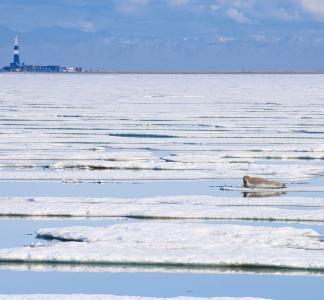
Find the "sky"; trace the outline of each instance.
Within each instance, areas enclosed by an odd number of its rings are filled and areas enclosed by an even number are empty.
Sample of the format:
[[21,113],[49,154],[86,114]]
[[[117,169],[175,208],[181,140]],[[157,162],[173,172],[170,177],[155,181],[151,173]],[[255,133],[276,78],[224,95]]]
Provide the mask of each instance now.
[[27,64],[57,64],[65,66],[80,66],[85,68],[112,71],[195,71],[257,71],[324,70],[324,0],[0,0],[0,65],[8,64],[12,59],[12,46],[15,35],[19,35],[22,60]]

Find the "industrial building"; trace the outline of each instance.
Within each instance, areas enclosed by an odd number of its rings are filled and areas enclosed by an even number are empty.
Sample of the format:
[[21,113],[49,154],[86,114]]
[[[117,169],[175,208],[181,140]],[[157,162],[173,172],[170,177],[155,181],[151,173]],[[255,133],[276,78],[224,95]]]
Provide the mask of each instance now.
[[47,72],[54,73],[52,72],[58,73],[56,72],[71,73],[79,73],[84,71],[81,67],[65,67],[57,65],[27,65],[22,62],[21,61],[19,50],[19,41],[17,35],[14,40],[14,50],[13,61],[7,66],[3,67],[0,71],[5,72]]

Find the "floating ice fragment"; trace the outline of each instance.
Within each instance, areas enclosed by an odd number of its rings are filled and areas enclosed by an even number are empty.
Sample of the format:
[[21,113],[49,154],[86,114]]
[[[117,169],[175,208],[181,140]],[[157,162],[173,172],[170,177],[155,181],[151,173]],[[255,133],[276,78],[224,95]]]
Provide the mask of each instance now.
[[37,233],[39,238],[43,236],[61,240],[69,240],[69,242],[57,242],[45,247],[0,249],[0,261],[4,263],[9,262],[48,263],[119,264],[123,265],[128,264],[160,266],[182,266],[186,267],[195,266],[202,268],[233,267],[241,267],[248,266],[256,268],[284,269],[311,270],[324,270],[324,243],[320,240],[321,236],[316,231],[308,229],[296,229],[289,227],[282,228],[211,224],[185,223],[146,222],[144,223],[136,223],[120,224],[101,228],[97,227],[74,227],[41,229]]
[[0,198],[0,216],[42,217],[119,217],[157,219],[204,219],[227,220],[261,220],[305,222],[324,222],[324,198],[282,197],[274,197],[265,199],[254,197],[247,199],[236,197],[215,197],[198,195],[196,196],[168,196],[149,198],[87,198],[81,197],[77,198],[69,197],[64,198],[54,197],[34,197],[32,201],[28,201],[29,198],[22,197],[12,198]]

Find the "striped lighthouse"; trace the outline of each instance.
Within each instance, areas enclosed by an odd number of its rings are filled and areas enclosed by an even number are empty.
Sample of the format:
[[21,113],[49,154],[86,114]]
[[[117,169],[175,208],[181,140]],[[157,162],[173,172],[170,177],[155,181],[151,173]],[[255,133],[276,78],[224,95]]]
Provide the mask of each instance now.
[[18,38],[16,35],[14,42],[14,55],[13,64],[18,67],[22,66],[21,65],[19,53],[19,43]]

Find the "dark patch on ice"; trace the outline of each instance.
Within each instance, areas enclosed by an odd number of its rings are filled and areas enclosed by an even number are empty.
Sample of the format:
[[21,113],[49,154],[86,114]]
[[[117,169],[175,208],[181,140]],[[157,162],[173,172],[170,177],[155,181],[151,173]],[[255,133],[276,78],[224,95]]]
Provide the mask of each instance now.
[[170,135],[156,134],[145,134],[127,133],[111,133],[113,134],[109,134],[109,136],[122,137],[140,138],[177,138],[177,136]]
[[50,241],[56,240],[62,242],[86,242],[86,240],[82,238],[78,239],[69,238],[57,237],[50,234],[37,234],[36,237],[37,239],[41,239],[45,240]]
[[76,114],[67,115],[69,114],[64,114],[62,115],[57,115],[57,117],[70,118],[80,118],[83,116]]
[[[254,156],[246,157],[246,159],[250,159],[275,160],[283,160],[281,161],[290,160],[324,160],[324,156],[320,157],[316,157],[310,156],[305,155],[305,156],[288,157],[276,156]],[[226,155],[222,158],[235,159],[242,158],[237,156],[232,155]],[[238,161],[238,163],[243,163],[243,161]],[[255,151],[253,152],[257,152],[259,151]],[[261,151],[260,151],[258,152],[263,152]]]
[[[111,166],[95,165],[69,165],[58,168],[53,168],[50,166],[45,167],[48,169],[58,170],[62,169],[67,170],[89,170],[93,171],[94,170],[98,171],[103,170],[128,170],[132,171],[145,170],[168,170],[167,168],[151,167],[135,167],[137,166],[131,167],[120,167],[116,166],[116,167]],[[96,181],[96,183],[103,183],[100,181]],[[178,169],[181,170],[183,169]]]
[[233,272],[256,273],[280,274],[299,273],[324,275],[324,268],[309,267],[311,268],[293,267],[279,266],[268,264],[227,264],[229,265],[221,264],[187,263],[155,263],[133,262],[117,262],[105,261],[101,262],[93,261],[84,261],[46,260],[17,259],[4,259],[0,261],[0,265],[9,266],[9,265],[16,266],[27,266],[28,268],[40,266],[48,266],[48,268],[52,269],[59,266],[80,266],[104,267],[112,267],[131,268],[138,267],[142,270],[145,269],[149,270],[151,269],[156,270],[157,267],[167,271],[177,270],[198,271],[204,271],[206,270],[218,272],[225,272],[229,271]]
[[171,205],[178,205],[182,203],[175,201],[174,202],[168,201],[161,201],[158,203],[162,204]]
[[271,102],[267,102],[266,105],[280,106],[283,105],[281,103]]
[[295,130],[292,132],[299,133],[314,134],[324,134],[324,131],[317,131],[303,130]]
[[170,159],[160,158],[163,160],[168,163],[169,162],[174,162],[174,163],[178,161]]

